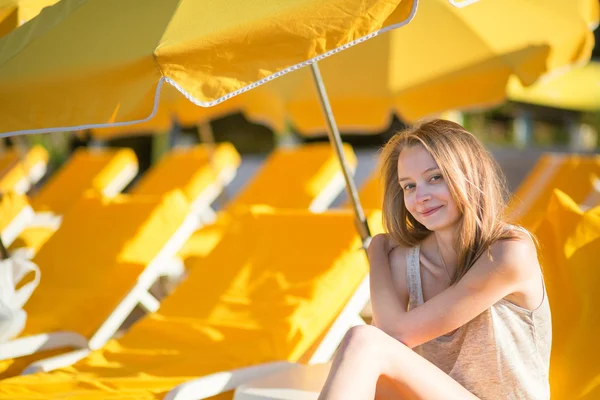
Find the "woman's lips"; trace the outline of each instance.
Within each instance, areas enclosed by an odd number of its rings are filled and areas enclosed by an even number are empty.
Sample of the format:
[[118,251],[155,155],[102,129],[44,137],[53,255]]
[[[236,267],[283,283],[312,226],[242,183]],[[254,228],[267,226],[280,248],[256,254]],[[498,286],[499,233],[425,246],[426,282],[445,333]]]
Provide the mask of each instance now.
[[438,210],[442,208],[442,206],[438,206],[438,207],[431,208],[426,210],[423,212],[421,212],[421,215],[426,216],[424,217],[429,216],[433,214],[438,211]]

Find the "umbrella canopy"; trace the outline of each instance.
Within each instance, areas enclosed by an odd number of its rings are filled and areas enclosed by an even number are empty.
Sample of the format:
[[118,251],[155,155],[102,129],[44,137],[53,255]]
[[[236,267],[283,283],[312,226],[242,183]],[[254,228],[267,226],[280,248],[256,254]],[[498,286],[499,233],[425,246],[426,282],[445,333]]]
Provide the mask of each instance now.
[[416,11],[416,0],[284,0],[223,1],[165,0],[150,4],[145,0],[64,0],[43,10],[39,16],[0,40],[0,132],[15,134],[42,131],[82,129],[95,126],[144,120],[150,117],[158,104],[158,93],[166,81],[198,105],[213,106],[249,89],[408,22]]
[[185,126],[190,126],[207,122],[213,119],[223,117],[230,114],[243,111],[243,104],[246,99],[247,92],[211,107],[202,107],[198,106],[189,100],[172,85],[167,84],[162,87],[159,104],[153,117],[149,120],[131,125],[131,124],[93,129],[90,132],[94,138],[103,140],[126,136],[153,133],[160,134],[169,132],[173,129],[173,125],[175,121],[180,125]]
[[524,87],[517,81],[511,80],[508,91],[510,99],[515,101],[577,111],[589,111],[591,112],[600,110],[600,63],[596,62],[591,62],[583,66],[576,67],[563,74],[539,82],[529,87]]
[[[377,132],[386,129],[394,112],[408,122],[453,109],[466,109],[496,104],[505,100],[508,79],[522,87],[557,69],[588,60],[594,43],[591,30],[598,22],[598,2],[594,0],[561,0],[505,1],[486,0],[462,9],[455,8],[447,0],[422,1],[414,20],[404,28],[391,31],[320,62],[320,67],[338,127],[346,132]],[[235,97],[236,103],[220,109],[194,107],[183,95],[171,88],[165,87],[156,117],[147,123],[128,127],[94,130],[95,137],[112,137],[131,131],[168,130],[172,116],[188,125],[230,112],[242,110],[249,119],[269,125],[277,132],[285,130],[289,123],[303,135],[321,134],[326,127],[310,69],[302,69]]]
[[54,4],[59,0],[0,0],[0,37],[5,35],[27,21],[38,15],[43,8]]
[[[511,76],[522,86],[530,85],[542,76],[564,66],[588,61],[594,44],[592,29],[598,24],[598,0],[535,0],[524,2],[519,0],[481,1],[462,9],[456,9],[443,0],[432,0],[419,3],[419,11],[407,27],[389,32],[319,63],[338,127],[347,131],[378,131],[388,127],[393,112],[409,122],[452,109],[468,109],[500,103],[506,99],[508,81]],[[273,81],[248,94],[246,112],[251,119],[269,122],[280,129],[287,120],[303,134],[323,132],[324,123],[310,71],[302,70]]]
[[[310,71],[304,69],[269,82],[273,78],[298,67],[318,53],[322,56],[348,46],[352,39],[373,30],[379,24],[379,31],[401,25],[413,15],[417,4],[406,0],[389,7],[367,26],[359,12],[338,23],[322,23],[311,15],[319,6],[307,1],[284,2],[276,7],[266,1],[253,2],[248,8],[194,2],[191,9],[197,11],[183,18],[180,14],[189,9],[186,2],[172,8],[140,6],[143,10],[136,10],[132,2],[113,4],[107,0],[101,5],[93,1],[69,1],[43,13],[33,26],[0,46],[10,54],[0,58],[1,110],[0,132],[77,128],[110,124],[113,128],[94,130],[94,136],[108,138],[131,132],[167,131],[174,118],[186,126],[242,109],[249,119],[267,124],[280,132],[289,122],[303,134],[321,133],[325,126],[322,113]],[[560,67],[588,59],[593,43],[591,28],[598,23],[598,2],[594,0],[534,0],[527,2],[486,0],[459,10],[446,0],[430,0],[419,5],[419,12],[408,26],[379,36],[322,61],[321,68],[338,125],[345,131],[379,131],[387,126],[393,112],[410,121],[447,110],[479,107],[500,102],[506,97],[506,84],[511,74],[521,86],[531,84],[541,75]],[[156,42],[145,45],[149,54],[134,46],[146,41],[141,38],[116,39],[133,25],[145,27],[137,36],[152,32]],[[294,15],[295,24],[283,26],[276,23],[295,7],[307,13],[297,15],[318,28],[307,34]],[[202,8],[205,15],[221,16],[224,10],[233,9],[233,20],[211,18],[211,24],[200,29],[191,23]],[[96,42],[95,51],[71,51],[56,38],[68,34],[69,45],[85,46],[87,39]],[[27,58],[36,60],[37,66],[28,71],[11,71],[10,65],[21,67]],[[21,51],[34,34],[46,47]],[[90,8],[101,10],[96,21],[82,22],[88,14],[80,11]],[[328,30],[346,31],[346,37],[333,44]],[[142,73],[148,57],[159,71]],[[139,70],[140,74],[122,85],[111,78],[122,76],[121,82]],[[31,83],[42,79],[50,93]],[[335,12],[335,6],[322,4],[322,12]],[[44,48],[57,50],[57,56],[39,51]],[[360,33],[352,31],[353,22],[364,28]],[[131,126],[120,124],[141,120],[149,121]],[[340,6],[349,6],[350,0],[333,2]],[[197,59],[204,56],[211,56],[204,64]],[[252,91],[245,91],[264,82],[268,83]],[[219,103],[217,107],[196,107],[199,103],[204,106]],[[355,1],[367,9],[367,1]],[[67,77],[62,69],[75,71]],[[258,21],[267,16],[264,26]],[[273,37],[265,37],[270,28]],[[57,60],[62,51],[66,58]],[[51,64],[43,57],[53,57]],[[161,85],[164,80],[175,85]],[[127,23],[125,13],[133,19]],[[316,43],[325,43],[320,50]],[[161,15],[170,10],[168,18]]]

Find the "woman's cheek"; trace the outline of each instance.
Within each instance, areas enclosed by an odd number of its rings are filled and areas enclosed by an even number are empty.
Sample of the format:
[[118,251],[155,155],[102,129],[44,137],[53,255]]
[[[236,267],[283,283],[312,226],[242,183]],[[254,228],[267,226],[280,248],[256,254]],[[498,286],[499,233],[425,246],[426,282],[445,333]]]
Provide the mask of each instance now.
[[415,206],[414,208],[414,200],[410,195],[406,195],[404,199],[406,208],[414,217]]

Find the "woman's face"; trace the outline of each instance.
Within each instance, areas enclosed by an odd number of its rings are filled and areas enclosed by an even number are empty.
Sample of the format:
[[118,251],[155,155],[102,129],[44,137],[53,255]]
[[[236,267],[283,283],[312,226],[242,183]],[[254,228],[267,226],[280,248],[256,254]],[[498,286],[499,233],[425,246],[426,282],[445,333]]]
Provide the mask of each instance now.
[[420,143],[413,146],[404,148],[399,155],[398,166],[398,179],[403,192],[405,205],[409,213],[419,222],[431,231],[441,230],[452,226],[459,221],[461,214],[452,197],[448,186],[437,164],[431,155]]

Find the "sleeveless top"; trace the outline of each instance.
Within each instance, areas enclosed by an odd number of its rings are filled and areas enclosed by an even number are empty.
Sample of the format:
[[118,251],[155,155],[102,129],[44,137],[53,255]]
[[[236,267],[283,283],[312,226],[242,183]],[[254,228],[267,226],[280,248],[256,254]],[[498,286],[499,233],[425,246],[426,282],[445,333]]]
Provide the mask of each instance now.
[[[503,298],[498,302],[450,335],[441,336],[415,347],[414,351],[435,365],[476,396],[483,400],[514,399],[550,399],[549,378],[549,364],[552,334],[550,309],[544,285],[544,298],[538,308],[532,311],[520,307]],[[420,245],[408,250],[406,257],[406,276],[409,295],[409,310],[424,304],[419,259]]]

